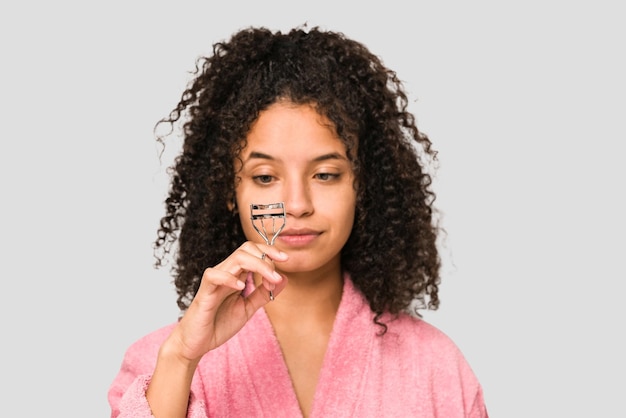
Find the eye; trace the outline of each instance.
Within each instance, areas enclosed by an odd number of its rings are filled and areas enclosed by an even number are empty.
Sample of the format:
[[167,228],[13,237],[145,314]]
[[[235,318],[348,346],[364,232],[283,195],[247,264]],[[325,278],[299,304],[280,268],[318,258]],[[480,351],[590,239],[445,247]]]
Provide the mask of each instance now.
[[330,181],[339,178],[340,176],[339,174],[327,173],[318,173],[314,176],[318,179],[322,181]]
[[262,184],[266,184],[270,183],[273,179],[273,176],[267,175],[259,175],[253,177],[254,181]]

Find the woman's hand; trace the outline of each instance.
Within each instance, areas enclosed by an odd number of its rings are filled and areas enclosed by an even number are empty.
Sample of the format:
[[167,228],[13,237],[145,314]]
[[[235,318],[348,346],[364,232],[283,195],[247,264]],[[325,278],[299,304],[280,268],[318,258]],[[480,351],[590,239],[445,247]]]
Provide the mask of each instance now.
[[[199,289],[189,307],[166,343],[182,360],[197,363],[205,353],[223,344],[240,330],[256,311],[270,301],[270,291],[277,296],[286,285],[287,279],[275,271],[272,260],[277,262],[286,261],[288,256],[275,247],[251,242],[246,242],[221,263],[204,271]],[[242,294],[247,276],[256,273],[262,277],[262,284],[245,297]],[[266,257],[262,259],[264,252]]]
[[[156,366],[147,390],[146,396],[154,417],[186,417],[191,384],[195,368],[204,354],[224,343],[239,331],[258,309],[270,301],[270,290],[275,296],[287,285],[287,279],[276,272],[272,260],[279,262],[286,261],[288,256],[272,246],[250,242],[246,242],[221,263],[204,271],[199,289],[186,312],[160,349]],[[262,284],[245,297],[242,295],[247,275],[256,273],[262,277]],[[264,252],[268,257],[261,259]]]

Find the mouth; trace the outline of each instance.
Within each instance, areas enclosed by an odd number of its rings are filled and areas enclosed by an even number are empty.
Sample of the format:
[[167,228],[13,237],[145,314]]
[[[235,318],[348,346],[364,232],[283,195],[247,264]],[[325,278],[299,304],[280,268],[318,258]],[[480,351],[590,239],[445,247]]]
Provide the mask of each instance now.
[[308,229],[289,229],[284,231],[278,236],[278,240],[279,240],[284,244],[288,246],[305,246],[310,244],[321,235],[321,232],[319,231]]

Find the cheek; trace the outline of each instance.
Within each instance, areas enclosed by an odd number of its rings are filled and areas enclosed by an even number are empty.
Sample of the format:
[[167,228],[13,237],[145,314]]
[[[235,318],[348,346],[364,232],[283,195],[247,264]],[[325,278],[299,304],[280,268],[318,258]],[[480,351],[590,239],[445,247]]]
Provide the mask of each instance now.
[[353,196],[338,213],[340,214],[341,218],[342,231],[346,238],[350,235],[354,222],[355,218],[356,204],[356,196]]
[[250,218],[250,211],[249,204],[243,208],[243,212],[240,208],[239,215],[239,219],[245,236],[247,240],[252,242],[259,243],[265,243],[265,241],[258,231],[253,227],[252,222]]
[[239,210],[239,219],[245,236],[248,241],[259,241],[255,238],[259,238],[259,235],[253,227],[250,219],[249,210],[248,206],[241,207],[240,205]]
[[245,195],[245,191],[243,187],[239,184],[235,189],[235,197],[238,210],[239,218],[241,224],[245,234],[249,240],[249,230],[251,229],[250,216],[250,209],[248,201],[249,200]]
[[355,216],[355,212],[353,208],[349,213],[347,213],[345,218],[344,219],[345,231],[346,239],[348,238],[351,233],[354,223]]

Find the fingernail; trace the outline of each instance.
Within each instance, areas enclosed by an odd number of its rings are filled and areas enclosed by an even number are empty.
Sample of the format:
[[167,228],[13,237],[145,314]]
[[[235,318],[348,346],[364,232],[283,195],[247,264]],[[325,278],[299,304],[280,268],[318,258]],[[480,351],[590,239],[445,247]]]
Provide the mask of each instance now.
[[274,278],[278,280],[282,280],[282,276],[277,272],[275,271],[274,270],[272,274]]

